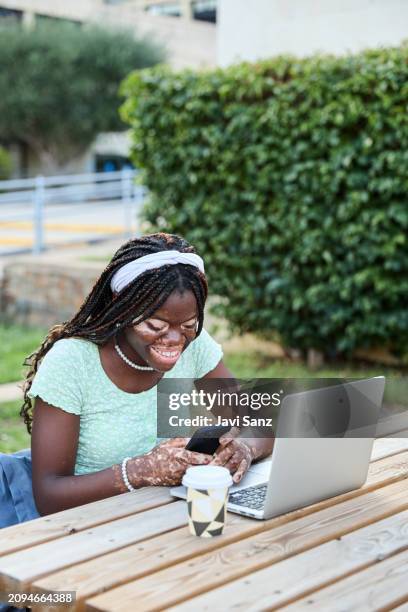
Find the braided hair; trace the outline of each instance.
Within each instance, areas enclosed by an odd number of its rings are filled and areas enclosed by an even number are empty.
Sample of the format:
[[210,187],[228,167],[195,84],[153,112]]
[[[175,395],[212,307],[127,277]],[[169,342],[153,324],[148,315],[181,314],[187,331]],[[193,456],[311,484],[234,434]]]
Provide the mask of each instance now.
[[98,345],[103,345],[113,336],[136,319],[140,322],[150,317],[167,299],[174,290],[190,290],[195,294],[198,310],[197,337],[202,331],[204,315],[204,307],[208,291],[206,277],[194,266],[185,264],[165,265],[159,268],[146,271],[135,279],[118,294],[113,295],[110,285],[111,280],[116,271],[124,265],[143,256],[161,251],[172,250],[194,254],[195,249],[184,239],[176,235],[161,233],[157,233],[129,240],[119,248],[72,319],[52,327],[39,348],[26,358],[24,365],[30,366],[23,386],[24,400],[20,413],[30,435],[32,427],[32,400],[28,396],[34,377],[43,358],[58,340],[73,337],[86,339]]

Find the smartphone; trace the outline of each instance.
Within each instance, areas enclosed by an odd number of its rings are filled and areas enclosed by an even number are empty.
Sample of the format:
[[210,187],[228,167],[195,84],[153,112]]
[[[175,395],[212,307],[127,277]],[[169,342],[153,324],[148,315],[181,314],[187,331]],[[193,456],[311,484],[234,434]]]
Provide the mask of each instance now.
[[210,426],[208,427],[198,428],[186,446],[186,450],[212,455],[219,446],[219,438],[230,430],[230,426]]

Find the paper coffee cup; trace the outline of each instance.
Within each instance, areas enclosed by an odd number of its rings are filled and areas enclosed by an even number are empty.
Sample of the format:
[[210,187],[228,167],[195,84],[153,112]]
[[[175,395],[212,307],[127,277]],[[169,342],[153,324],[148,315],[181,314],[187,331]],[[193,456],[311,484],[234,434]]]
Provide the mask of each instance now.
[[228,490],[233,482],[229,470],[223,467],[207,465],[205,466],[196,466],[188,468],[182,480],[182,484],[187,487],[187,501],[189,521],[189,529],[192,534],[202,537],[212,537],[221,534],[225,525],[226,507],[228,496]]

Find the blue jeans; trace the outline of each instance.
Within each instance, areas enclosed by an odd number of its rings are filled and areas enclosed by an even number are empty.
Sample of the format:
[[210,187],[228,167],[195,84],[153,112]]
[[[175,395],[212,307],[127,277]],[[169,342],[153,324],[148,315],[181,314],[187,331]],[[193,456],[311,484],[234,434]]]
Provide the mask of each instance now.
[[[36,507],[32,490],[31,449],[25,449],[12,454],[0,453],[0,528],[6,527],[34,519],[40,516]],[[0,602],[0,612],[13,612],[23,610],[27,610],[27,608],[18,608]]]

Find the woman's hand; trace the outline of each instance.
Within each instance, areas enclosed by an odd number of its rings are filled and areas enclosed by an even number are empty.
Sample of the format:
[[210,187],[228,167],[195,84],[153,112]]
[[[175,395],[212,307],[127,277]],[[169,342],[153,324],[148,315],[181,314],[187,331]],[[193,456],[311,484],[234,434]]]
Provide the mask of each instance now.
[[131,484],[136,487],[145,486],[176,486],[180,484],[183,476],[188,467],[195,465],[205,465],[211,462],[211,456],[186,450],[185,447],[190,438],[176,438],[163,442],[144,455],[129,460],[127,465],[128,477]]
[[216,465],[226,467],[233,476],[233,480],[235,484],[239,482],[249,468],[256,455],[254,448],[249,445],[244,439],[236,437],[239,431],[234,428],[219,438],[220,445],[215,452],[211,465]]
[[219,438],[220,445],[216,451],[211,465],[222,465],[229,469],[233,476],[234,483],[239,483],[253,462],[266,457],[272,453],[274,444],[274,437],[265,438],[247,437],[250,431],[245,430],[246,438],[241,437],[243,432],[238,427],[233,427],[230,431]]

